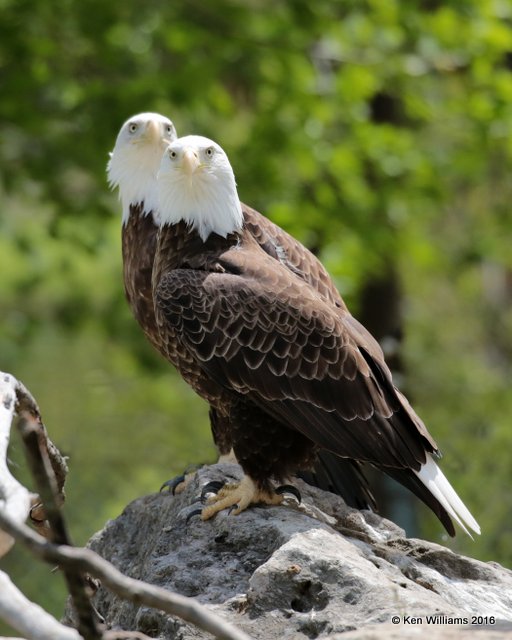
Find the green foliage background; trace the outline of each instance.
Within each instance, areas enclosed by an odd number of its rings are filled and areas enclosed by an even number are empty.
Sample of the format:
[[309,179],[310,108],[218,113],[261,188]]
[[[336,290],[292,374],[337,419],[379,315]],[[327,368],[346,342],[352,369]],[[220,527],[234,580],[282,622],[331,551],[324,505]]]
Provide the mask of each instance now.
[[[446,455],[442,467],[480,522],[484,534],[474,542],[460,535],[450,546],[478,558],[512,564],[511,514],[512,306],[512,184],[512,4],[506,0],[398,1],[219,0],[214,2],[63,0],[59,3],[0,0],[0,166],[2,205],[0,221],[0,369],[19,377],[38,398],[50,435],[70,458],[67,513],[75,542],[82,543],[130,500],[148,492],[189,463],[214,459],[205,407],[146,344],[124,301],[121,276],[119,204],[106,187],[105,164],[121,123],[133,113],[152,110],[171,116],[180,134],[201,133],[219,141],[231,157],[242,197],[319,252],[357,317],[359,292],[365,283],[392,269],[398,274],[402,290],[408,394]],[[3,563],[27,593],[57,614],[62,610],[63,587],[58,576],[48,580],[48,569],[36,568],[24,552],[16,549]],[[422,535],[445,542],[437,522],[422,511]],[[13,461],[21,460],[20,446],[13,442]]]

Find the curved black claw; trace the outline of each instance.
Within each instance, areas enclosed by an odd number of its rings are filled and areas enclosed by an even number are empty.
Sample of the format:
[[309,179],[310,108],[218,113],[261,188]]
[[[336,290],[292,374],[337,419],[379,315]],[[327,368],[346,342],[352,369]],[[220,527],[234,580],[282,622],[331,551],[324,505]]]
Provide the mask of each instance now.
[[187,515],[185,521],[187,525],[189,521],[192,517],[199,515],[201,515],[203,510],[202,507],[198,507],[196,508],[191,510]]
[[200,496],[201,502],[204,502],[208,493],[218,493],[226,483],[225,481],[215,481],[215,480],[207,483],[202,487]]
[[165,482],[164,482],[160,488],[160,493],[167,487],[169,488],[169,492],[173,495],[175,495],[176,488],[183,482],[185,481],[185,474],[180,475],[176,476]]
[[281,495],[286,494],[290,494],[294,496],[297,500],[300,505],[301,501],[301,495],[298,489],[292,485],[287,484],[279,486],[275,489],[275,493]]

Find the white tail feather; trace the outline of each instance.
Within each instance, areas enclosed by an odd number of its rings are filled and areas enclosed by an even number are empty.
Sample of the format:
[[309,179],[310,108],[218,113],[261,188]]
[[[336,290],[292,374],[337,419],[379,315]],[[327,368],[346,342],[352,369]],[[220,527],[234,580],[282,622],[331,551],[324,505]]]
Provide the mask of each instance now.
[[454,520],[459,524],[466,534],[472,537],[465,525],[466,525],[476,533],[480,535],[480,527],[451,485],[431,456],[427,455],[427,461],[416,474],[420,480],[440,503]]

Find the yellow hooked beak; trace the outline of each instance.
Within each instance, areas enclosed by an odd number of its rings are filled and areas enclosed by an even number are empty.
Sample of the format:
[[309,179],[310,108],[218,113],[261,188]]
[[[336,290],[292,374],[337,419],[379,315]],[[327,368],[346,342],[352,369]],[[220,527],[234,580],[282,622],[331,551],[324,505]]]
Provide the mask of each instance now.
[[182,165],[184,172],[190,176],[199,168],[200,162],[197,153],[191,148],[186,148],[183,155]]
[[151,120],[147,123],[146,130],[147,137],[150,143],[156,144],[160,141],[161,135],[160,126],[155,120]]

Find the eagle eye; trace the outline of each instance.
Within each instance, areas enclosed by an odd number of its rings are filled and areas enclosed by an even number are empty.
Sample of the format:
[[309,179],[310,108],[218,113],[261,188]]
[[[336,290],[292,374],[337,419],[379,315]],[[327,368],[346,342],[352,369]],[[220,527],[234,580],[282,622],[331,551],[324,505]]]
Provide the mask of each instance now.
[[205,151],[205,155],[209,158],[210,158],[213,156],[214,152],[214,148],[212,147],[208,147]]
[[169,154],[168,154],[171,159],[176,159],[177,157],[177,152],[174,150],[169,150]]
[[138,128],[138,124],[135,122],[131,122],[129,125],[129,131],[130,133],[134,133],[136,132]]
[[166,127],[166,131],[168,134],[172,134],[173,132],[173,125],[167,125]]

